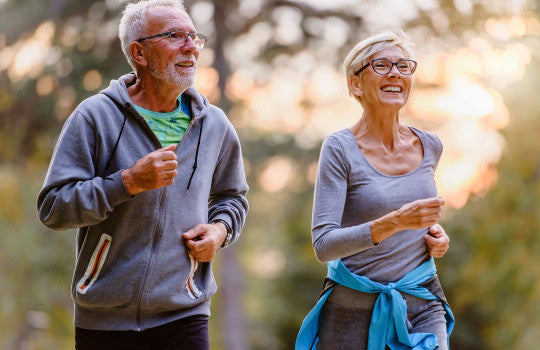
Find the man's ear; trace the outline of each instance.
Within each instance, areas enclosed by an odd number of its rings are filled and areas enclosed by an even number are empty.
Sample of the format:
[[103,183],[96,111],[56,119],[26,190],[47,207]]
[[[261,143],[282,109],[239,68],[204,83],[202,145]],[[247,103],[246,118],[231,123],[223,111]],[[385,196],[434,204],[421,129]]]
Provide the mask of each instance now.
[[132,42],[129,47],[130,52],[132,60],[138,65],[141,66],[145,67],[149,64],[146,58],[146,48],[141,43],[137,42]]
[[350,90],[355,96],[359,96],[359,97],[363,95],[363,89],[361,81],[361,77],[357,75],[352,75],[349,79],[349,84]]

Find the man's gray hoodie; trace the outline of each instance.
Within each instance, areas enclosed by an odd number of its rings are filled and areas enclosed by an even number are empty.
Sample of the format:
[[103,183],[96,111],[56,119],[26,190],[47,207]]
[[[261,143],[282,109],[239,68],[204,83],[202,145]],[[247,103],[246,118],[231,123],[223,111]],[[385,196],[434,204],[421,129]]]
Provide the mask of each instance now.
[[134,83],[135,75],[129,74],[112,81],[108,88],[82,102],[65,123],[54,151],[44,185],[38,197],[38,216],[47,227],[57,230],[78,228],[76,264],[72,284],[72,294],[75,304],[75,325],[82,328],[100,330],[143,330],[196,314],[210,314],[210,298],[217,290],[210,263],[199,263],[194,275],[189,278],[194,266],[181,234],[200,223],[207,223],[219,219],[226,221],[233,230],[233,242],[237,239],[243,226],[248,207],[245,196],[248,190],[244,172],[240,145],[236,132],[223,112],[192,88],[184,92],[190,99],[192,122],[175,151],[178,158],[178,173],[172,185],[130,196],[123,183],[120,171],[131,167],[138,159],[162,147],[144,119],[137,113],[129,97],[126,86]]

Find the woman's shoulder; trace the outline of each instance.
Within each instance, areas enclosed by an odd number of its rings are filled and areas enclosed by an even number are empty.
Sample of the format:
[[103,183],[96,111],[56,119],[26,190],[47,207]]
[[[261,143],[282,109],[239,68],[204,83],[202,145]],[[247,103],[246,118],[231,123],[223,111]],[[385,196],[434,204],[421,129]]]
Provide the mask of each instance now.
[[354,141],[354,137],[349,129],[345,128],[345,129],[338,131],[332,133],[327,136],[324,141],[324,144],[339,145],[342,147],[346,147],[351,141],[351,137]]
[[432,158],[436,164],[441,157],[443,150],[443,145],[441,141],[438,136],[434,133],[423,130],[409,126],[410,129],[421,139],[422,145],[424,149],[424,153],[428,155],[428,159]]
[[408,126],[421,140],[424,146],[435,150],[437,154],[438,153],[442,153],[443,145],[439,137],[434,133],[420,129],[410,126]]
[[321,149],[320,161],[326,162],[324,161],[336,162],[336,161],[345,165],[349,163],[348,156],[349,152],[347,151],[350,149],[351,137],[355,141],[354,137],[347,128],[330,134],[324,139]]
[[319,159],[319,173],[333,174],[343,179],[346,179],[351,168],[349,159],[348,158],[348,148],[346,142],[346,137],[345,130],[339,131],[326,136],[322,144]]

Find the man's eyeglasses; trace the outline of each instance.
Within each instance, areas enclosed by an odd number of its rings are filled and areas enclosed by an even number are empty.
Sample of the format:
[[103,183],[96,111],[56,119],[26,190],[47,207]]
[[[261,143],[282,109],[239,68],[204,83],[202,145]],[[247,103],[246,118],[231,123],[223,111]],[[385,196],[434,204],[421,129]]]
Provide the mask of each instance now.
[[184,46],[187,42],[189,37],[191,38],[195,46],[198,50],[204,49],[207,40],[207,36],[203,34],[195,33],[189,33],[181,31],[175,30],[170,31],[154,35],[142,38],[136,40],[137,42],[141,42],[145,40],[161,37],[168,37],[171,44],[175,46],[180,47]]
[[376,59],[372,60],[367,64],[354,73],[356,75],[361,72],[369,66],[374,70],[377,74],[384,75],[388,74],[392,69],[394,65],[395,65],[400,73],[406,75],[410,75],[414,73],[417,66],[417,62],[413,60],[400,60],[397,62],[392,62],[388,60],[383,58],[384,59]]

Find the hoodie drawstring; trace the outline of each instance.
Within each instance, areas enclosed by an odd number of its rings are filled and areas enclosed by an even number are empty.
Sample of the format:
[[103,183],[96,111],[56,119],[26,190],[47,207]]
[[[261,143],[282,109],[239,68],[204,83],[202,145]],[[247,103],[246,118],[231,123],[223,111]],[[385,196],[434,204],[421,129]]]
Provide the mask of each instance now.
[[120,104],[115,100],[111,98],[110,98],[123,113],[124,114],[124,118],[122,126],[119,134],[116,141],[112,152],[110,157],[106,164],[104,173],[107,174],[118,145],[126,123],[127,117],[127,109]]
[[[124,118],[122,126],[119,134],[116,141],[110,157],[106,164],[105,169],[105,174],[108,171],[115,153],[121,137],[126,123],[127,117],[127,109],[115,100],[110,98],[124,114]],[[197,168],[198,161],[198,157],[200,146],[202,133],[203,129],[204,120],[202,117],[201,121],[201,125],[196,149],[195,160],[193,165],[192,172],[190,176],[186,190],[186,192],[189,191],[193,177]]]
[[189,191],[192,180],[194,175],[197,168],[198,157],[201,140],[201,139],[203,128],[204,119],[201,119],[201,125],[198,139],[195,157],[195,159],[192,170],[191,176],[190,176],[186,190],[186,192]]

